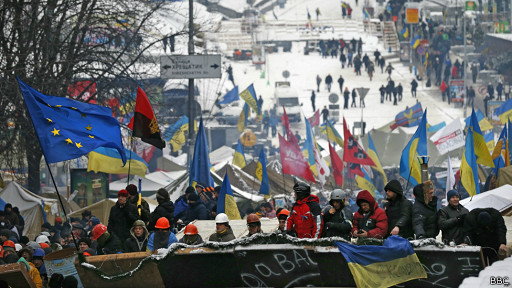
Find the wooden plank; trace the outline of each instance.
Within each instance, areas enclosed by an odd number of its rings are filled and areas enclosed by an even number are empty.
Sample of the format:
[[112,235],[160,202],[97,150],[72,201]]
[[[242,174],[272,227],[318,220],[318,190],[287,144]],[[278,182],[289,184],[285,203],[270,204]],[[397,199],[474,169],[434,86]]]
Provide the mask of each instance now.
[[36,288],[35,284],[29,275],[23,263],[15,263],[11,264],[0,265],[0,279],[6,281],[10,287],[15,288]]

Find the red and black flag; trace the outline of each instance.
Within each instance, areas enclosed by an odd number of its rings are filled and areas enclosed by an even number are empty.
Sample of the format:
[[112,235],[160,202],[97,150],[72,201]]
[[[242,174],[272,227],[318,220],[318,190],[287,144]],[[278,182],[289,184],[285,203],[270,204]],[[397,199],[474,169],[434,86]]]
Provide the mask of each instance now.
[[160,130],[154,113],[151,105],[144,91],[138,86],[136,103],[135,112],[133,117],[128,125],[129,128],[133,130],[133,137],[140,137],[142,141],[155,146],[160,149],[163,149],[166,145],[165,141],[162,140]]

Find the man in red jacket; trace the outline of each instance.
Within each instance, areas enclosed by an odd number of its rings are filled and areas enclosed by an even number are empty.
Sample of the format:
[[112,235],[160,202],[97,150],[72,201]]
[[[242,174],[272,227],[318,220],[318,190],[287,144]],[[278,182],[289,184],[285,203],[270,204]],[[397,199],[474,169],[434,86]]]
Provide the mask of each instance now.
[[303,183],[296,183],[293,187],[295,194],[296,202],[293,206],[286,222],[286,232],[291,235],[301,238],[318,238],[321,233],[321,209],[319,205],[319,199],[316,195],[311,195],[309,186]]
[[353,215],[353,224],[352,233],[354,237],[371,238],[376,238],[381,239],[385,237],[388,227],[388,220],[385,211],[379,207],[374,198],[367,190],[364,190],[359,192],[356,199],[356,203],[361,208]]

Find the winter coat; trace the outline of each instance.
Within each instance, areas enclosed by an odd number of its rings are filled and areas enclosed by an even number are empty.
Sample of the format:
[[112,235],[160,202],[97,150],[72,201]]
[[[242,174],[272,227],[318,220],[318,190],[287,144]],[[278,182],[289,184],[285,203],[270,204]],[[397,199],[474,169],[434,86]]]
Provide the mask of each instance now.
[[130,229],[135,221],[138,220],[138,215],[136,206],[133,205],[128,202],[123,206],[125,207],[120,207],[119,202],[115,202],[117,203],[111,208],[109,217],[108,222],[108,231],[114,234],[123,242],[130,236]]
[[396,193],[396,198],[387,202],[384,206],[385,211],[388,219],[388,226],[387,235],[388,237],[396,225],[399,227],[399,233],[398,235],[406,239],[415,237],[414,236],[411,219],[412,215],[412,203],[407,199],[403,195],[403,191],[392,191]]
[[437,226],[437,217],[436,213],[437,205],[437,197],[433,196],[432,200],[428,204],[425,204],[424,196],[425,190],[430,185],[419,184],[414,188],[413,193],[416,198],[415,202],[413,206],[413,215],[412,219],[414,232],[417,238],[435,238],[439,234],[439,230]]
[[379,207],[377,203],[371,194],[365,190],[359,192],[357,196],[356,201],[359,205],[360,200],[364,200],[370,204],[370,211],[365,214],[361,208],[356,212],[354,214],[353,219],[353,223],[352,233],[355,233],[359,230],[363,230],[367,232],[368,238],[378,238],[380,239],[385,237],[388,228],[387,217],[385,211]]
[[470,212],[460,204],[456,207],[449,205],[444,207],[438,211],[438,216],[437,221],[439,229],[442,231],[442,239],[445,244],[449,244],[452,240],[457,245],[463,243],[463,235],[462,230],[464,222],[462,215],[466,215]]
[[147,247],[149,233],[146,227],[143,226],[144,234],[140,237],[135,236],[134,231],[134,227],[131,228],[130,231],[131,236],[124,242],[124,251],[125,253],[136,252],[142,252],[146,251]]
[[227,242],[236,239],[236,238],[231,227],[228,226],[228,229],[224,232],[222,234],[217,232],[214,233],[209,237],[208,241],[219,242]]
[[43,285],[41,277],[39,271],[32,262],[30,262],[26,261],[22,256],[18,262],[25,264],[25,266],[31,279],[32,279],[35,285],[35,287],[39,288],[43,288]]
[[332,237],[336,236],[345,238],[346,240],[350,239],[350,233],[352,229],[352,222],[353,216],[350,208],[346,207],[336,210],[334,214],[330,214],[329,210],[333,207],[329,205],[324,209],[323,216],[323,222],[322,237]]
[[161,248],[168,248],[171,244],[175,243],[179,242],[178,241],[174,233],[170,231],[154,231],[156,232],[152,232],[148,240],[147,246],[147,250],[151,251],[152,252],[157,250]]
[[[507,244],[506,237],[507,229],[504,220],[499,211],[493,208],[476,208],[469,212],[464,219],[463,232],[465,244],[476,245],[484,247],[490,247],[497,251],[498,251],[500,244]],[[479,226],[477,222],[477,215],[484,210],[489,213],[491,217],[490,225],[488,228]]]
[[106,241],[98,241],[98,245],[96,249],[98,255],[115,254],[124,252],[122,248],[123,244],[119,238],[116,234],[109,234],[104,236],[103,235],[99,238],[104,237],[106,237]]
[[308,197],[296,201],[292,208],[289,216],[286,221],[286,230],[291,232],[292,230],[296,233],[298,238],[318,238],[321,234],[321,209],[319,205],[319,198],[314,195],[309,195]]
[[171,201],[167,201],[162,203],[158,205],[152,213],[151,212],[150,222],[148,226],[148,230],[150,231],[154,230],[154,226],[155,226],[158,219],[162,217],[168,218],[169,222],[169,223],[173,223],[174,219],[174,212],[175,208],[173,203]]
[[333,80],[331,75],[327,75],[329,76],[326,76],[325,81],[326,84],[330,84],[334,81]]
[[189,206],[186,213],[186,216],[182,218],[183,224],[186,225],[191,222],[197,219],[198,220],[208,220],[208,214],[206,206],[205,206],[202,202],[198,201],[194,203],[189,203]]
[[[141,200],[141,210],[140,219],[145,223],[147,224],[150,220],[150,210],[149,205],[146,200],[142,199]],[[134,197],[128,200],[130,203],[136,207],[138,202],[138,197]],[[139,216],[139,212],[137,207],[137,216],[138,214]]]

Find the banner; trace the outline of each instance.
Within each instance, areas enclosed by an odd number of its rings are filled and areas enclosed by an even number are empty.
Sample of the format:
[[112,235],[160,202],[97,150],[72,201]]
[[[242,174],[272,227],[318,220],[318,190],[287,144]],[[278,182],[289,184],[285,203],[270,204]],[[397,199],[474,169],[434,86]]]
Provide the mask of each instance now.
[[465,145],[465,141],[463,132],[463,128],[461,124],[459,118],[452,120],[452,122],[442,129],[430,137],[430,139],[434,144],[441,155],[443,155],[450,151],[452,151]]
[[305,159],[301,151],[296,148],[293,144],[287,141],[279,134],[280,157],[281,155],[282,170],[283,174],[293,175],[302,177],[307,180],[316,183],[313,174],[310,169],[308,164]]

